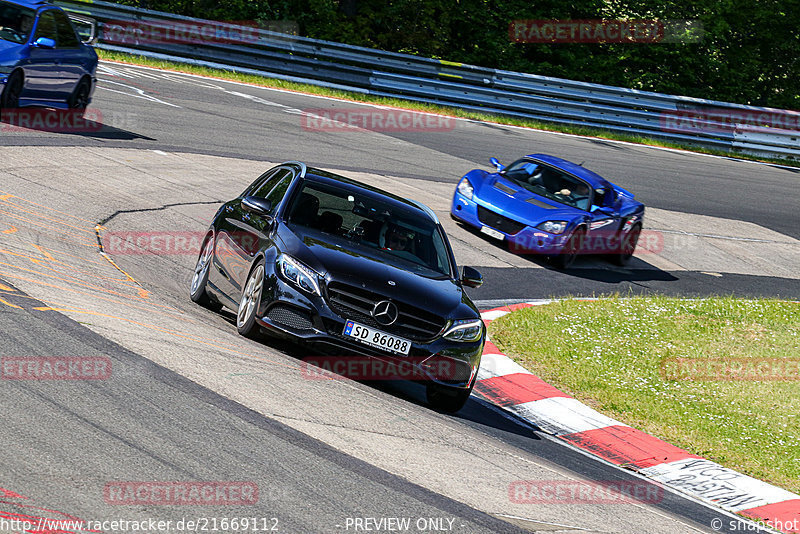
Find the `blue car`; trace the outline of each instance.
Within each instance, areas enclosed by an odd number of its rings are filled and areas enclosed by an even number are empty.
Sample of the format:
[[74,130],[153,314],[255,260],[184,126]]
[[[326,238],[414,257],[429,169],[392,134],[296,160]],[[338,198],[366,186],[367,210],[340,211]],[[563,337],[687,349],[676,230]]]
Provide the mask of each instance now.
[[89,105],[96,83],[97,54],[91,46],[80,41],[69,18],[63,10],[51,4],[36,0],[0,0],[0,108],[5,111],[27,106],[41,106],[59,109],[70,109],[81,113]]
[[643,225],[644,205],[634,199],[634,195],[586,168],[557,157],[541,154],[534,154],[523,157],[505,168],[495,157],[489,161],[497,168],[494,174],[477,168],[463,176],[456,187],[451,208],[451,215],[456,221],[474,228],[495,239],[507,242],[510,250],[519,253],[543,254],[551,257],[561,269],[570,267],[579,254],[606,254],[622,266],[633,256]]

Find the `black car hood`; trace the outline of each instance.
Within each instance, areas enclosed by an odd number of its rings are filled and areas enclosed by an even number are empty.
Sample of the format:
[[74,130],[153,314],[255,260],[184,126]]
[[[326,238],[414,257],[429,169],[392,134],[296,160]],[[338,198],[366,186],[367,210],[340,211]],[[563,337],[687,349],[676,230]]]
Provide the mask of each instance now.
[[381,259],[380,253],[374,253],[346,240],[314,231],[297,228],[293,231],[282,223],[278,234],[284,245],[282,251],[291,255],[327,277],[329,282],[338,282],[364,288],[396,301],[403,302],[441,316],[458,316],[464,318],[476,317],[480,314],[467,296],[461,286],[449,277],[431,278],[404,269],[399,261],[397,266],[387,263],[391,258]]

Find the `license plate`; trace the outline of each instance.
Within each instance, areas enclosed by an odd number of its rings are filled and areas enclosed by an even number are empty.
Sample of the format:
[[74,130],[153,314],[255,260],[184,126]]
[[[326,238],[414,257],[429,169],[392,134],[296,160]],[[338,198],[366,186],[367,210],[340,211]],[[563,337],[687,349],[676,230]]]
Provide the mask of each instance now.
[[482,226],[479,231],[494,238],[500,240],[504,240],[505,237],[504,234],[496,230],[486,226]]
[[350,337],[364,344],[379,348],[397,354],[408,355],[412,342],[406,339],[383,332],[379,330],[356,323],[349,320],[346,322],[343,334],[347,337]]

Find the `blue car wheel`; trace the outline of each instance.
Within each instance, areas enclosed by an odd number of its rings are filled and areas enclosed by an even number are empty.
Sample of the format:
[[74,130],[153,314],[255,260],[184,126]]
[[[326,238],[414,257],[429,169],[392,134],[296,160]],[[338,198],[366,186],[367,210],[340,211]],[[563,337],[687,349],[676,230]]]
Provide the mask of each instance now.
[[87,78],[83,78],[76,87],[69,99],[68,104],[71,109],[80,112],[85,112],[85,111],[89,104],[89,100],[91,92],[91,83]]
[[19,106],[19,101],[23,87],[23,82],[22,75],[15,71],[8,80],[5,88],[0,98],[0,109],[6,110],[13,109],[17,109]]
[[555,257],[555,262],[558,267],[562,269],[568,269],[573,265],[575,260],[582,250],[586,235],[586,229],[583,227],[578,227],[573,232],[565,243],[561,253]]

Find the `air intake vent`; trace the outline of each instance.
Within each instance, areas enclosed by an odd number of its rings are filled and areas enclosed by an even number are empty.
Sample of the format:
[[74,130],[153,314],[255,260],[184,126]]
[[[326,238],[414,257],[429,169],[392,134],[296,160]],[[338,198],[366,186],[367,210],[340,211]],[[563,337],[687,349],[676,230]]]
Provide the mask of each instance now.
[[481,223],[485,225],[501,231],[509,235],[513,235],[517,233],[527,226],[524,224],[498,214],[478,205],[477,209],[478,217]]

